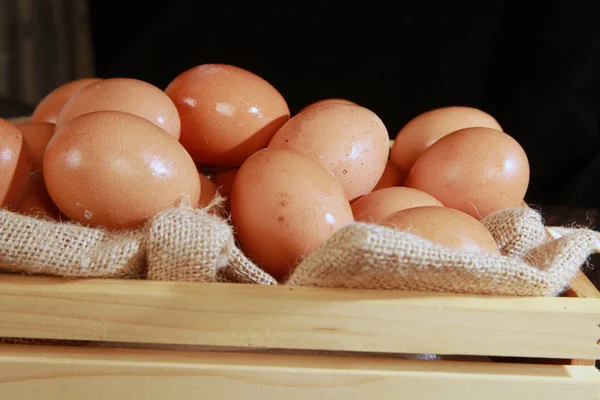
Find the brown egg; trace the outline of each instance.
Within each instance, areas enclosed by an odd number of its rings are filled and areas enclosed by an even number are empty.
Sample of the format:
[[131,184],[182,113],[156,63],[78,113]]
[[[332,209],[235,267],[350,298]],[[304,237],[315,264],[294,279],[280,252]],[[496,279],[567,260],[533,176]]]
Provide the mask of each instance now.
[[222,196],[228,197],[230,192],[233,181],[239,169],[240,168],[232,168],[230,169],[220,169],[213,172],[211,176],[211,181],[215,184],[219,191]]
[[340,185],[327,170],[309,158],[295,151],[284,149],[264,149],[249,157],[239,170],[233,183],[231,194],[231,217],[243,250],[247,255],[268,272],[278,279],[282,279],[307,255],[337,230],[353,221],[351,209]]
[[136,228],[158,212],[182,203],[197,207],[200,196],[200,179],[194,163],[180,143],[162,129],[142,118],[128,113],[113,111],[102,111],[85,114],[72,120],[58,129],[48,145],[44,159],[44,176],[49,194],[55,203],[70,219],[91,226],[102,226],[110,228]]
[[385,188],[401,186],[403,184],[406,177],[406,173],[402,171],[394,164],[388,160],[385,168],[383,174],[373,189],[373,191]]
[[418,236],[444,246],[468,252],[500,254],[499,249],[490,232],[477,220],[462,212],[444,207],[429,206],[406,209],[395,213],[382,220],[381,225],[390,226],[403,231],[407,231]]
[[349,200],[355,199],[370,192],[375,186],[383,174],[389,153],[389,137],[385,126],[379,117],[371,111],[361,106],[344,104],[329,104],[307,110],[295,116],[278,131],[269,144],[270,148],[295,150],[313,159],[328,169],[341,184]]
[[319,100],[310,104],[303,108],[300,112],[302,112],[308,109],[321,106],[323,105],[334,104],[348,104],[355,105],[357,104],[353,102],[345,99],[337,98],[329,98],[325,99]]
[[355,221],[372,222],[379,222],[395,212],[410,208],[425,206],[443,206],[442,203],[427,193],[415,189],[404,187],[389,187],[374,191],[364,196],[351,204]]
[[217,190],[217,186],[210,180],[200,173],[199,175],[201,183],[201,192],[198,207],[206,207],[213,199],[215,195]]
[[5,207],[12,210],[17,208],[20,201],[26,188],[29,174],[31,169],[29,156],[27,154],[25,142],[21,133],[14,125],[7,121],[0,118],[0,208]]
[[34,111],[31,118],[32,122],[48,122],[54,124],[56,123],[58,115],[66,102],[70,99],[69,98],[82,88],[94,82],[100,81],[100,78],[82,78],[64,84],[55,89],[43,98]]
[[286,101],[274,87],[262,78],[248,71],[231,65],[215,64],[206,64],[185,71],[174,79],[165,90],[178,108],[182,125],[181,142],[195,161],[203,165],[221,167],[238,167],[253,153],[267,146],[274,133],[289,119],[290,113]]
[[46,220],[57,221],[59,220],[59,210],[48,194],[44,180],[42,171],[39,170],[30,174],[29,180],[27,188],[18,208],[18,213]]
[[96,111],[120,111],[130,113],[143,118],[162,128],[174,137],[179,140],[181,124],[177,109],[171,100],[163,91],[149,83],[140,80],[125,78],[112,78],[99,81],[82,89],[70,98],[63,108],[58,117],[56,128],[81,115]]
[[505,133],[490,128],[467,128],[450,134],[441,139],[425,151],[412,168],[404,185],[429,193],[448,207],[462,211],[478,219],[482,218],[495,211],[520,205],[528,188],[530,171],[527,156],[518,142]]
[[501,127],[492,116],[478,109],[467,107],[447,107],[429,111],[419,115],[407,123],[400,131],[395,139],[390,155],[391,161],[395,164],[406,174],[420,155],[430,146],[445,135],[460,129],[472,127],[486,127],[502,131]]
[[230,168],[226,169],[218,169],[212,172],[210,180],[215,184],[220,195],[226,198],[225,202],[222,206],[223,210],[227,212],[230,210],[230,199],[229,194],[235,177],[239,168]]
[[31,162],[31,172],[42,170],[42,164],[43,158],[47,145],[54,133],[55,125],[51,123],[43,122],[30,122],[17,125],[16,127],[20,130],[26,143],[29,157]]

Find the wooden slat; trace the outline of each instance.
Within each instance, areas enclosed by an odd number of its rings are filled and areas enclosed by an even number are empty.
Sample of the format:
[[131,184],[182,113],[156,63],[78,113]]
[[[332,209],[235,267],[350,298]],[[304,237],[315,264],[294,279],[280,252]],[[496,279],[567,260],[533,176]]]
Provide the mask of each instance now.
[[[585,298],[593,298],[600,299],[600,293],[596,287],[592,283],[582,271],[578,271],[576,277],[571,281],[569,290],[564,295],[568,297]],[[570,363],[574,365],[579,365],[594,366],[597,360],[581,359],[571,359]]]
[[344,290],[277,286],[271,287],[236,284],[194,284],[167,282],[100,280],[66,280],[42,277],[29,277],[0,275],[0,337],[13,337],[242,347],[381,352],[594,359],[600,359],[600,299],[556,298],[509,298],[388,291]]
[[600,293],[596,287],[592,283],[582,271],[578,271],[577,275],[570,284],[570,288],[565,295],[569,297],[588,298],[600,298]]
[[148,400],[179,399],[238,399],[269,400],[274,399],[297,400],[310,398],[356,400],[361,399],[452,399],[471,400],[530,399],[559,400],[569,399],[596,400],[600,386],[600,373],[592,367],[407,360],[313,356],[299,356],[155,351],[11,346],[0,346],[0,398],[25,400],[42,398],[50,400],[112,399],[141,399]]

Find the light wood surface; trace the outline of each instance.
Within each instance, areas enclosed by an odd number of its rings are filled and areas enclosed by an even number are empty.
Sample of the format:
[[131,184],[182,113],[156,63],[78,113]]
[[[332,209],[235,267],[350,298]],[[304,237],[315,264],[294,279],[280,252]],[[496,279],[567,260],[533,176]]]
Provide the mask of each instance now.
[[13,337],[242,347],[381,352],[600,359],[600,299],[556,298],[510,298],[387,291],[350,290],[232,284],[195,284],[168,282],[101,280],[65,280],[56,278],[3,275],[0,279],[0,337]]
[[[578,271],[576,277],[572,280],[570,284],[570,289],[564,295],[568,297],[587,298],[593,298],[600,299],[600,293],[598,290],[586,276],[582,271]],[[576,365],[580,365],[595,366],[595,360],[583,359],[572,359],[571,364]]]
[[570,289],[566,292],[566,296],[570,297],[589,298],[600,298],[600,293],[596,287],[592,283],[585,275],[582,271],[578,271],[576,277],[571,281],[570,285]]
[[354,400],[421,399],[502,400],[506,399],[583,400],[596,400],[600,389],[600,373],[592,367],[434,361],[401,360],[360,358],[235,354],[227,354],[107,349],[58,348],[27,346],[0,346],[0,400],[55,399],[59,400],[102,399],[113,400],[128,399],[160,400],[169,399],[239,399],[266,400],[335,399]]

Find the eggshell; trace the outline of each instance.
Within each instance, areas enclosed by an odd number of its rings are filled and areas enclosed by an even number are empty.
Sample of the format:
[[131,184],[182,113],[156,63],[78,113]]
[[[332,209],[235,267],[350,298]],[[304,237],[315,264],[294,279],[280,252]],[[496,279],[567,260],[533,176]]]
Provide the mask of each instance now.
[[95,111],[120,111],[130,113],[146,119],[167,132],[177,139],[179,138],[181,125],[177,109],[171,100],[163,91],[149,83],[140,80],[125,78],[112,78],[96,82],[81,89],[68,100],[59,114],[56,126],[57,130],[62,125],[76,117]]
[[273,135],[290,117],[288,105],[279,92],[270,84],[260,77],[248,71],[234,66],[221,64],[206,64],[185,71],[174,79],[165,90],[179,110],[182,125],[181,142],[196,162],[206,166],[227,167],[238,167],[253,153],[267,146]]
[[505,133],[490,128],[467,128],[447,135],[428,148],[416,162],[408,175],[405,185],[431,194],[446,206],[462,211],[478,219],[482,218],[495,211],[520,205],[528,188],[530,172],[527,156],[518,142]]
[[346,104],[355,105],[357,104],[353,102],[345,99],[337,98],[326,98],[328,99],[324,99],[316,101],[310,104],[303,108],[300,112],[316,107],[323,106],[321,105],[336,104]]
[[395,164],[388,160],[383,173],[381,177],[373,189],[373,191],[385,188],[401,186],[403,184],[407,174],[399,169]]
[[25,142],[21,133],[14,125],[7,121],[0,118],[0,208],[5,207],[9,209],[16,209],[25,191],[31,167],[30,160],[26,150]]
[[313,108],[296,115],[277,132],[269,144],[270,148],[295,150],[318,162],[330,171],[341,184],[349,201],[368,193],[373,189],[383,174],[389,154],[389,137],[385,126],[379,117],[371,111],[361,106],[337,103]]
[[219,169],[214,171],[211,176],[211,181],[215,183],[220,193],[224,196],[228,196],[230,192],[233,181],[239,169],[240,168],[230,168],[228,169]]
[[92,83],[100,81],[100,78],[83,78],[68,82],[58,87],[45,96],[37,106],[34,111],[31,118],[32,122],[48,122],[54,124],[57,122],[57,117],[64,105],[69,99],[73,95],[82,88]]
[[42,171],[38,170],[30,174],[27,188],[18,208],[18,213],[46,220],[55,221],[59,221],[59,210],[48,194],[44,180]]
[[381,224],[412,233],[418,236],[444,246],[472,253],[483,253],[500,254],[498,246],[490,232],[477,220],[462,212],[444,207],[426,206],[406,209],[395,213],[382,220]]
[[372,222],[378,222],[384,219],[388,216],[400,210],[422,206],[443,206],[442,203],[427,193],[415,189],[404,187],[389,187],[374,191],[353,202],[351,206],[355,221]]
[[31,163],[31,171],[38,171],[42,170],[42,166],[43,158],[47,145],[54,133],[55,125],[51,123],[43,122],[30,122],[17,125],[16,126],[22,134],[26,144],[26,146]]
[[215,195],[217,190],[217,186],[210,180],[203,175],[199,174],[201,185],[201,192],[199,200],[199,207],[206,207],[213,199]]
[[233,181],[239,169],[240,168],[231,168],[229,169],[220,169],[213,171],[210,180],[214,182],[220,195],[226,197],[226,201],[224,205],[225,212],[230,210],[230,201],[229,197]]
[[300,261],[337,230],[353,221],[351,209],[340,185],[327,170],[309,158],[295,151],[284,149],[264,149],[249,157],[239,170],[234,180],[231,192],[231,217],[240,243],[244,252],[261,267],[278,279],[284,278]]
[[419,156],[430,146],[445,135],[460,129],[472,127],[485,127],[502,131],[501,126],[492,116],[480,110],[469,107],[446,107],[429,111],[419,115],[407,123],[400,131],[396,137],[390,155],[391,161],[399,167],[406,175]]
[[137,228],[150,217],[165,209],[184,203],[192,207],[197,207],[200,196],[200,180],[195,164],[180,143],[162,129],[142,118],[128,113],[113,111],[101,111],[86,114],[72,120],[58,129],[48,145],[44,158],[44,177],[49,194],[55,203],[70,219],[91,226],[104,226],[110,228]]

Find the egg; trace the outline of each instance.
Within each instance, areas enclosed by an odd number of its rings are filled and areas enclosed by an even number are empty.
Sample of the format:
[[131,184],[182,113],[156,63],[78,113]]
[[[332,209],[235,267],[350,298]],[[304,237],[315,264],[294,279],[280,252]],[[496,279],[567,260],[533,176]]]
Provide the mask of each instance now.
[[498,246],[490,232],[477,220],[467,214],[450,208],[433,206],[426,206],[406,209],[395,213],[384,219],[380,224],[393,227],[399,230],[406,231],[440,245],[459,250],[474,253],[481,253],[500,254]]
[[21,214],[30,216],[46,220],[55,221],[59,221],[59,210],[48,194],[44,180],[42,171],[38,170],[30,174],[27,188],[17,210]]
[[520,206],[528,188],[530,172],[527,156],[517,141],[507,134],[490,128],[467,128],[452,133],[442,138],[424,152],[411,169],[404,185],[429,193],[446,206],[462,211],[478,219],[482,218],[495,211]]
[[199,200],[199,207],[206,207],[213,200],[215,195],[217,191],[217,186],[210,180],[203,175],[199,174],[201,185],[201,192]]
[[212,174],[210,179],[217,187],[221,195],[227,197],[229,195],[233,181],[239,169],[240,168],[232,168],[228,169],[223,169],[215,170]]
[[321,105],[336,104],[348,104],[355,105],[357,104],[349,100],[338,98],[326,98],[328,99],[324,99],[316,101],[310,104],[303,108],[300,112],[316,107],[323,106]]
[[398,168],[395,164],[388,160],[383,173],[381,177],[373,189],[373,191],[385,188],[401,186],[403,184],[406,177],[406,173]]
[[445,135],[460,129],[472,127],[485,127],[502,131],[501,126],[492,116],[481,110],[469,107],[461,107],[456,106],[436,109],[424,113],[409,121],[400,131],[396,137],[390,155],[391,160],[406,175],[419,156],[430,146]]
[[361,106],[337,103],[325,105],[307,110],[294,116],[273,136],[268,148],[296,150],[318,162],[330,171],[341,184],[349,201],[371,192],[383,174],[389,154],[389,138],[385,125],[375,113]]
[[45,96],[37,105],[32,115],[31,120],[34,122],[46,122],[56,124],[58,115],[66,102],[78,91],[89,84],[100,81],[100,78],[83,78],[68,82],[58,87]]
[[197,163],[207,166],[220,167],[239,167],[251,154],[266,147],[273,135],[290,117],[289,108],[284,98],[270,83],[251,72],[234,66],[221,64],[205,64],[185,71],[174,79],[164,91],[173,100],[180,114],[182,127],[181,142]]
[[26,144],[31,164],[31,171],[40,171],[42,168],[42,164],[43,158],[47,145],[54,133],[55,125],[47,122],[27,122],[16,126],[22,134]]
[[47,189],[53,201],[68,218],[92,227],[101,226],[117,229],[138,228],[150,217],[165,209],[182,204],[197,208],[200,195],[200,179],[194,162],[178,141],[153,123],[132,114],[116,111],[99,111],[82,115],[58,128],[47,147],[43,162],[43,171]]
[[180,135],[181,124],[177,109],[171,100],[163,91],[151,84],[140,80],[125,78],[111,78],[96,82],[81,89],[68,100],[59,114],[56,125],[57,129],[67,122],[79,116],[96,111],[120,111],[130,113],[148,120],[178,139]]
[[25,142],[21,133],[12,123],[0,118],[0,207],[5,207],[12,210],[17,208],[20,201],[26,188],[31,166],[29,157],[26,150]]
[[356,221],[371,222],[377,223],[395,212],[410,208],[422,206],[443,206],[442,203],[427,193],[414,189],[406,187],[389,187],[373,191],[352,203],[351,207]]
[[225,211],[230,211],[230,199],[229,197],[233,181],[239,169],[240,168],[228,168],[226,169],[218,169],[212,172],[210,180],[215,184],[220,195],[226,198],[225,204],[223,205]]
[[311,159],[293,150],[268,148],[259,151],[248,158],[240,168],[234,180],[231,192],[231,218],[243,251],[263,269],[280,280],[287,276],[300,261],[339,229],[353,221],[352,212],[341,186],[326,169]]

